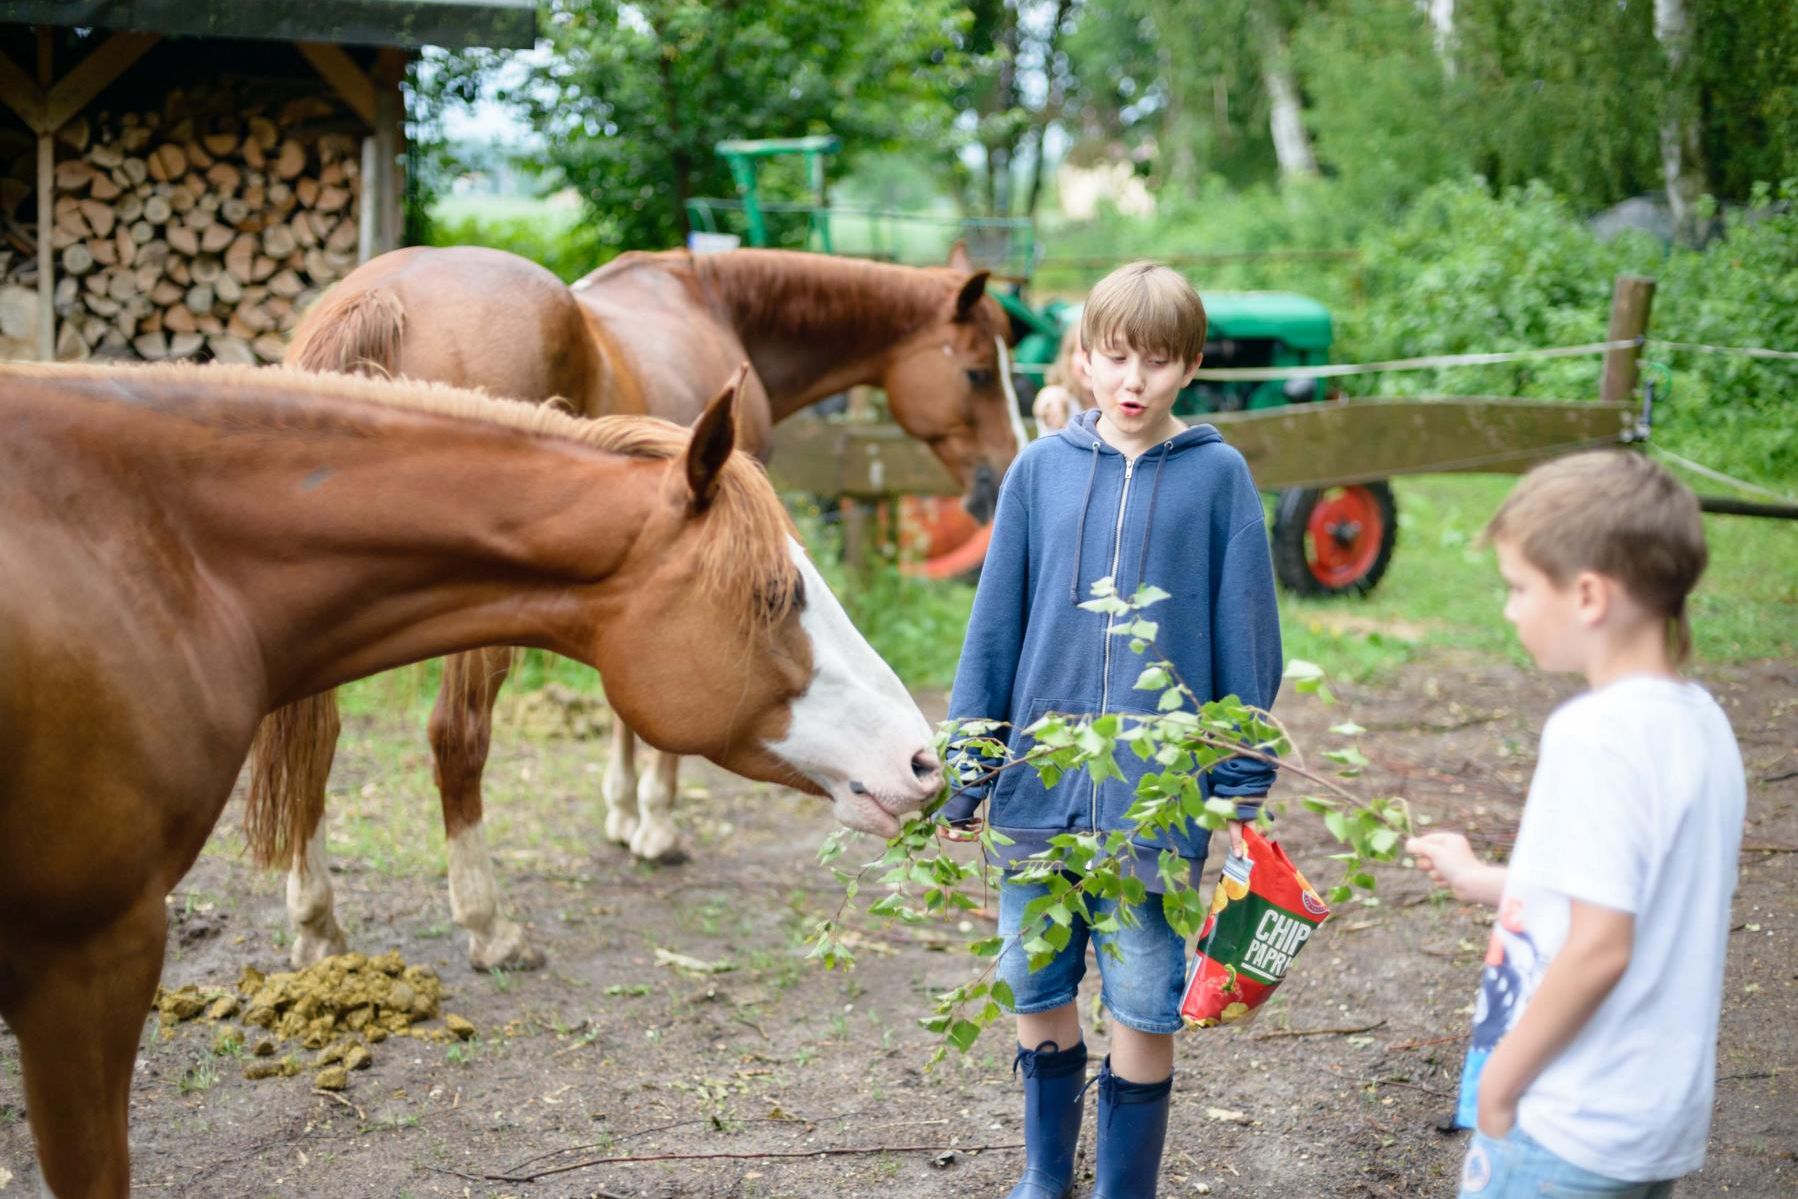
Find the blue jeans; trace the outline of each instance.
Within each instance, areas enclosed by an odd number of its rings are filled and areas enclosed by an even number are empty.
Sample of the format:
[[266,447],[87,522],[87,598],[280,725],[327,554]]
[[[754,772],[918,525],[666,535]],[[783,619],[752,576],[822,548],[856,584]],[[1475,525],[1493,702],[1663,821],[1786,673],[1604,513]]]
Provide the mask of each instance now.
[[[1005,941],[995,974],[1011,987],[1016,1015],[1041,1013],[1074,1002],[1086,969],[1086,951],[1089,941],[1097,948],[1102,1001],[1116,1022],[1144,1033],[1165,1034],[1180,1031],[1184,1025],[1179,1009],[1185,978],[1186,943],[1165,921],[1160,894],[1150,894],[1135,910],[1137,927],[1122,926],[1116,933],[1097,932],[1075,916],[1068,945],[1039,971],[1029,971],[1028,958],[1019,940],[1025,907],[1033,900],[1048,893],[1046,885],[1005,880],[1000,889],[999,932]],[[1087,905],[1095,919],[1116,913],[1116,900],[1088,898]],[[1102,947],[1108,943],[1115,945],[1123,958],[1115,961]]]
[[1475,1130],[1461,1171],[1459,1199],[1670,1199],[1675,1184],[1672,1180],[1649,1183],[1628,1182],[1605,1177],[1562,1160],[1515,1126],[1499,1141]]

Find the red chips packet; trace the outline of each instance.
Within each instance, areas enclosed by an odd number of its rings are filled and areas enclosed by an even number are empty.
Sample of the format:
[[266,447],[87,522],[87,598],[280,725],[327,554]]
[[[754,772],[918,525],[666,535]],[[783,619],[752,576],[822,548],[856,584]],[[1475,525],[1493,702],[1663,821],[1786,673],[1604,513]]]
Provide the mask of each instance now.
[[1252,825],[1243,828],[1247,858],[1226,855],[1224,870],[1215,887],[1209,914],[1195,945],[1195,960],[1179,1010],[1189,1028],[1250,1021],[1283,979],[1293,959],[1329,914],[1329,909],[1278,844],[1267,841]]

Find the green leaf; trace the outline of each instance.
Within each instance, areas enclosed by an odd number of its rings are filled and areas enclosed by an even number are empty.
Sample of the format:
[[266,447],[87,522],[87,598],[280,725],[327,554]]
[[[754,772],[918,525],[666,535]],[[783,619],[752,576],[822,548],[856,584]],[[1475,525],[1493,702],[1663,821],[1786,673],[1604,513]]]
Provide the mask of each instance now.
[[947,1030],[947,1037],[956,1048],[965,1053],[970,1049],[980,1034],[980,1027],[971,1021],[964,1019],[956,1019]]
[[1168,687],[1171,681],[1165,668],[1158,665],[1152,665],[1143,670],[1133,686],[1134,690],[1162,690]]

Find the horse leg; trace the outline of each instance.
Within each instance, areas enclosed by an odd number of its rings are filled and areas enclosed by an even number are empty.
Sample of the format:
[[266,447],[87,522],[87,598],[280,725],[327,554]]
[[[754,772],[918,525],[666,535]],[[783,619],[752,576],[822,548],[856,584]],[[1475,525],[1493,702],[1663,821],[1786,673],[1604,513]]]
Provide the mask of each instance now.
[[47,1192],[59,1199],[112,1199],[129,1194],[128,1103],[136,1052],[162,966],[167,917],[161,893],[143,896],[121,919],[73,944],[21,954],[16,986],[6,996],[0,1014],[17,1034],[27,1112]]
[[434,756],[434,770],[441,797],[449,855],[449,894],[453,921],[469,933],[469,961],[477,969],[532,969],[544,964],[544,955],[528,943],[523,927],[499,915],[498,888],[481,827],[482,811],[481,777],[489,748],[492,710],[499,690],[510,670],[511,650],[490,648],[446,657],[442,685],[428,725]]
[[309,812],[311,828],[304,844],[296,846],[287,880],[286,891],[287,912],[295,936],[289,959],[296,969],[302,969],[326,957],[347,952],[347,941],[334,916],[334,897],[326,860],[326,843],[322,809]]
[[680,755],[653,751],[653,768],[642,775],[636,801],[641,822],[630,842],[631,853],[642,861],[667,862],[681,860],[678,833],[671,813],[676,794]]
[[635,735],[623,721],[615,718],[613,722],[612,745],[602,787],[602,793],[606,803],[605,836],[609,842],[629,846],[638,828],[637,792],[639,787],[635,763]]

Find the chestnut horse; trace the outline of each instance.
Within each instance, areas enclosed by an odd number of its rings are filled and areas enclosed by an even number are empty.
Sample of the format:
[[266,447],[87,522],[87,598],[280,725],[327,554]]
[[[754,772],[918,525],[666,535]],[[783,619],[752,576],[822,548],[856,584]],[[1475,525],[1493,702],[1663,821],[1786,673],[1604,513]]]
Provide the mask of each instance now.
[[[7,367],[0,373],[0,746],[0,1016],[18,1037],[28,1115],[48,1190],[66,1199],[128,1193],[127,1107],[134,1059],[163,958],[167,894],[194,861],[225,803],[265,712],[324,689],[409,662],[495,643],[541,647],[601,669],[615,709],[656,744],[831,799],[842,822],[887,836],[941,784],[929,727],[895,676],[858,635],[791,535],[778,499],[754,460],[734,452],[733,396],[728,388],[691,431],[644,417],[591,421],[443,387],[226,367]],[[246,813],[246,834],[263,857],[285,854],[301,814],[263,806]],[[260,741],[252,764],[260,770],[310,770]]]
[[[569,287],[525,258],[481,248],[410,248],[378,257],[348,276],[298,327],[287,361],[304,369],[365,370],[482,388],[492,394],[540,403],[560,396],[582,413],[647,412],[687,424],[738,362],[752,363],[738,419],[743,446],[765,457],[771,425],[828,395],[863,382],[884,386],[895,420],[926,443],[967,486],[966,504],[983,519],[990,517],[999,478],[1024,439],[1011,386],[1004,312],[985,292],[987,274],[958,268],[919,269],[786,251],[747,250],[697,257],[682,251],[626,254]],[[451,917],[469,933],[469,959],[477,968],[528,968],[542,961],[519,924],[500,915],[494,871],[482,837],[481,777],[488,748],[492,706],[510,664],[506,650],[449,660],[429,729],[449,848]],[[660,753],[638,779],[635,739],[627,722],[619,720],[604,780],[607,836],[646,860],[664,859],[678,847],[672,815],[679,756]],[[295,966],[344,950],[347,944],[334,916],[321,824],[296,847],[287,889]],[[322,773],[309,806],[323,814]],[[331,749],[319,747],[327,772]]]

